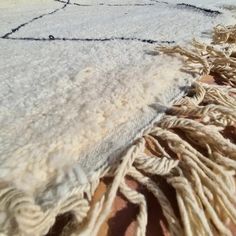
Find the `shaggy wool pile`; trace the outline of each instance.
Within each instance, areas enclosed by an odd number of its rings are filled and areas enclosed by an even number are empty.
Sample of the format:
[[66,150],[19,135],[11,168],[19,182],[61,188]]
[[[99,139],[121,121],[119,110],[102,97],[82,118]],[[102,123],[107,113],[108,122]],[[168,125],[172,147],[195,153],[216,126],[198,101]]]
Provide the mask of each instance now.
[[[234,8],[233,1],[224,2],[206,1],[201,3],[170,1],[165,2],[148,0],[137,1],[131,0],[127,1],[117,0],[107,2],[74,0],[60,1],[39,0],[34,2],[25,1],[0,2],[1,15],[0,62],[1,73],[0,88],[1,103],[0,116],[0,207],[1,212],[0,223],[0,231],[9,235],[41,235],[46,234],[55,221],[56,216],[72,210],[80,222],[86,217],[89,209],[89,201],[101,177],[121,159],[123,153],[138,137],[142,136],[144,130],[158,120],[174,101],[185,93],[196,77],[189,73],[190,64],[187,72],[182,70],[182,60],[165,55],[154,49],[156,46],[173,45],[179,44],[185,46],[195,37],[207,43],[211,42],[211,32],[214,26],[220,23],[228,24],[233,22],[230,9]],[[112,202],[104,202],[104,198],[91,211],[91,220],[81,235],[95,235]],[[110,192],[109,200],[115,195],[120,182],[115,180]],[[208,73],[213,68],[204,62],[199,73]],[[131,156],[139,150],[139,145],[133,147],[126,156]],[[145,221],[141,220],[141,231],[137,233],[144,236]],[[191,55],[194,64],[202,55]],[[115,178],[121,178],[126,174],[123,169]],[[204,223],[201,233],[210,232]],[[180,232],[179,225],[172,229],[174,234]],[[178,48],[176,52],[185,53],[184,49]],[[187,222],[186,236],[190,232]],[[120,166],[129,166],[125,161]],[[226,80],[232,86],[232,80]],[[145,164],[140,160],[140,166]],[[194,43],[198,47],[205,47]]]

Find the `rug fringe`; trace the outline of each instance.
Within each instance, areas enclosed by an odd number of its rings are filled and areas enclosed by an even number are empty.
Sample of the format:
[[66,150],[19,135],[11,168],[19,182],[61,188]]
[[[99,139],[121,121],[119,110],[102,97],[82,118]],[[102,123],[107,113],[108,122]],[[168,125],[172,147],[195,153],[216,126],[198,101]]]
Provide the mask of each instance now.
[[203,75],[207,75],[211,74],[216,76],[223,84],[227,84],[233,87],[236,87],[236,65],[235,50],[232,45],[227,47],[218,49],[217,46],[209,45],[199,42],[194,39],[192,42],[192,48],[187,50],[179,46],[175,46],[171,47],[165,46],[158,47],[155,49],[166,54],[178,54],[185,57],[184,65],[182,69],[184,71],[192,74]]
[[122,194],[126,197],[128,201],[139,206],[139,213],[137,217],[137,226],[138,224],[137,231],[137,236],[144,236],[146,235],[147,219],[148,221],[147,212],[147,204],[144,195],[134,190],[127,186],[125,182],[123,181],[120,185],[119,189]]
[[219,25],[218,25],[214,28],[213,33],[213,41],[218,44],[225,43],[236,43],[236,25],[227,26]]
[[171,229],[169,229],[172,235],[183,235],[183,232],[179,221],[176,216],[168,199],[160,188],[151,178],[144,175],[134,167],[132,167],[129,171],[128,175],[130,176],[137,181],[147,188],[156,198],[161,206],[163,210],[163,213],[167,221],[170,228]]

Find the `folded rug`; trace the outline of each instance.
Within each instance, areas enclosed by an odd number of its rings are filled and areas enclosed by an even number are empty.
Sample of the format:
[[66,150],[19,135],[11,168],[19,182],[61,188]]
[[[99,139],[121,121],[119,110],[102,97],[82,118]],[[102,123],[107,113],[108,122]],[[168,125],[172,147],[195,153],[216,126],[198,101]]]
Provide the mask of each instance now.
[[[167,117],[158,128],[155,124],[178,98],[183,95],[198,74],[217,73],[225,83],[235,87],[235,62],[231,57],[233,51],[232,47],[216,49],[194,41],[194,51],[184,49],[194,36],[207,43],[211,41],[210,32],[215,24],[233,22],[229,9],[235,9],[232,2],[225,3],[209,1],[196,6],[189,3],[175,1],[163,2],[147,0],[139,1],[112,1],[108,2],[94,1],[54,1],[45,0],[32,3],[26,1],[0,4],[2,12],[0,34],[1,67],[0,154],[0,226],[0,231],[8,235],[45,235],[54,223],[57,215],[72,211],[80,224],[79,235],[96,235],[101,224],[106,218],[118,188],[132,201],[140,205],[141,213],[139,217],[140,226],[137,233],[145,236],[145,202],[126,187],[123,181],[124,176],[131,171],[134,178],[143,179],[133,168],[133,162],[137,164],[137,168],[152,174],[169,174],[174,167],[173,175],[167,177],[171,183],[180,176],[186,183],[178,197],[183,224],[181,225],[168,207],[164,209],[173,234],[178,235],[207,235],[215,231],[204,215],[203,206],[195,205],[199,203],[189,191],[187,182],[181,174],[186,170],[168,155],[157,161],[143,156],[143,150],[146,140],[143,135],[160,136],[180,155],[186,150],[189,154],[194,151],[183,142],[174,142],[175,138],[160,129],[180,125],[186,128],[191,139],[199,128],[199,137],[204,137],[211,129],[174,117]],[[197,96],[189,100],[189,104],[199,105],[207,94],[215,101],[221,100],[225,101],[223,108],[213,107],[214,112],[197,107],[181,108],[181,112],[189,112],[203,114],[215,125],[227,124],[235,121],[234,113],[227,106],[236,104],[223,92],[228,92],[228,87],[214,93],[199,85],[197,89]],[[232,183],[232,170],[235,164],[231,157],[235,147],[213,130],[213,135],[206,142],[210,151],[228,168],[224,177],[228,185]],[[101,177],[109,174],[116,175],[109,191],[97,204],[91,206],[91,199]],[[235,28],[216,27],[213,39],[215,43],[234,43]],[[228,203],[233,194],[227,189],[223,189],[222,201],[217,198],[220,214],[224,205],[226,209],[225,214],[235,220],[232,203]],[[197,175],[208,173],[205,166],[218,167],[195,153],[194,159],[199,158],[199,164],[203,170],[196,175],[201,181],[208,181],[203,177]],[[181,59],[159,54],[160,50],[166,53],[180,53],[188,58],[185,69],[181,70],[182,64]],[[177,43],[183,47],[164,48],[155,51],[153,44],[158,46]],[[187,201],[190,205],[185,209],[182,201]],[[197,216],[190,215],[190,209],[196,211]],[[205,196],[200,190],[198,194],[206,201]],[[164,196],[159,195],[158,200],[166,201]],[[216,121],[215,115],[220,113],[220,119]],[[229,164],[225,164],[224,158],[230,159]],[[214,149],[211,145],[220,147],[220,151]],[[189,182],[196,172],[190,173]],[[178,190],[180,183],[173,186]],[[213,213],[214,226],[217,222]],[[186,161],[190,167],[195,164]],[[199,231],[192,230],[199,225]],[[225,117],[220,109],[225,109]],[[227,232],[222,227],[220,232]],[[217,138],[223,143],[221,146]],[[194,199],[195,203],[188,202]]]

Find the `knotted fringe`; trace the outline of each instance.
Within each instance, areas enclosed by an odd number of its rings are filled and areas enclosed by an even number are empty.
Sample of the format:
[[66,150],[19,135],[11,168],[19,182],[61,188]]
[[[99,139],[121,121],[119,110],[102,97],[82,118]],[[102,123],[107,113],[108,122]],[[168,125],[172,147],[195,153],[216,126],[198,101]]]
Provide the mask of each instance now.
[[223,43],[228,43],[221,46],[217,45],[209,45],[199,42],[194,39],[192,43],[192,49],[185,49],[179,46],[169,47],[157,47],[156,49],[167,54],[179,54],[185,57],[185,65],[182,70],[192,73],[201,75],[206,74],[210,74],[215,75],[216,78],[219,79],[222,84],[228,84],[233,87],[236,87],[236,56],[235,45],[228,45],[232,42],[235,44],[236,26],[224,27],[220,25],[214,28],[213,39],[214,44]]
[[213,41],[215,44],[228,43],[236,43],[236,25],[228,26],[217,25],[214,29],[213,34]]
[[[53,202],[47,202],[47,196],[61,191],[67,184],[67,179],[59,176],[60,182],[41,197],[43,204],[39,204],[34,199],[8,183],[1,182],[0,189],[0,231],[8,235],[33,235],[38,236],[45,235],[54,223],[57,216],[70,211],[75,215],[77,226],[72,235],[90,236],[97,235],[98,231],[108,216],[115,198],[118,191],[129,201],[139,206],[139,213],[137,217],[137,236],[146,236],[147,218],[147,203],[144,195],[129,187],[125,181],[125,176],[129,176],[138,182],[154,195],[161,207],[168,224],[168,229],[171,235],[199,236],[212,235],[232,235],[227,225],[231,222],[236,223],[235,173],[236,167],[236,145],[224,136],[224,131],[229,127],[235,131],[236,113],[236,93],[235,89],[236,81],[236,62],[232,48],[228,45],[219,49],[214,46],[193,41],[193,49],[187,50],[178,46],[169,48],[165,47],[157,49],[168,54],[178,53],[186,58],[184,70],[201,75],[206,74],[214,74],[221,85],[210,85],[199,82],[195,82],[187,95],[179,100],[175,104],[160,121],[143,131],[142,135],[132,145],[120,160],[120,162],[105,166],[88,178],[89,182],[77,186],[73,178],[79,175],[79,170],[73,169],[66,175],[73,179],[74,187],[70,189],[58,199]],[[235,43],[236,27],[229,27],[218,26],[214,29],[213,38],[214,43]],[[180,217],[177,216],[168,198],[159,186],[155,176],[161,176],[175,189]],[[108,191],[94,204],[90,203],[100,180],[103,176],[113,176],[113,180]],[[150,142],[155,146],[155,154],[144,151]]]

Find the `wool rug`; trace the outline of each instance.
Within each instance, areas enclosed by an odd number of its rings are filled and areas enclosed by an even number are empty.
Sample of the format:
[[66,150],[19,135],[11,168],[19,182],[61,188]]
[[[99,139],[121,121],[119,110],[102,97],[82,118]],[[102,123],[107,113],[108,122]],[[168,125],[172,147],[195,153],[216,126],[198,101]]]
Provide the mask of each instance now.
[[[210,43],[212,28],[219,23],[228,24],[234,22],[231,12],[234,7],[233,1],[224,2],[206,1],[201,3],[170,1],[128,1],[116,0],[108,2],[95,1],[51,1],[47,0],[31,2],[25,1],[4,1],[0,4],[1,12],[0,46],[1,56],[0,65],[1,69],[0,152],[0,177],[1,181],[0,200],[0,231],[8,235],[45,235],[55,222],[56,216],[71,211],[76,216],[78,223],[83,222],[83,229],[78,235],[96,235],[100,226],[106,217],[118,188],[125,194],[129,194],[127,187],[120,182],[136,157],[141,153],[145,141],[143,137],[134,146],[133,142],[150,130],[176,100],[184,94],[195,79],[197,74],[224,73],[224,81],[233,87],[235,79],[227,77],[234,74],[232,67],[225,72],[220,64],[206,62],[202,54],[191,53],[185,49],[194,36],[205,43]],[[91,198],[102,176],[116,173],[115,178],[110,190],[95,206],[91,207]],[[229,43],[234,37],[234,28],[216,27],[213,39],[215,43]],[[175,235],[183,231],[188,235],[195,235],[191,226],[198,224],[189,217],[183,217],[184,231],[178,224],[174,224],[171,232]],[[154,165],[151,161],[152,169],[164,168],[161,173],[167,174],[172,168],[177,166],[178,161],[170,160],[166,157]],[[172,51],[189,57],[186,68],[182,69],[182,59],[169,56]],[[195,41],[193,45],[206,55],[211,54],[208,47]],[[145,235],[145,218],[140,217],[140,228],[136,234]],[[199,223],[201,233],[212,232],[205,222]],[[150,163],[140,157],[139,166],[143,168]],[[182,46],[169,49],[161,46],[178,44]],[[142,212],[145,217],[145,204],[142,199]],[[135,202],[131,194],[126,197]],[[172,214],[168,221],[177,218]],[[162,50],[155,50],[158,45]],[[201,207],[193,209],[201,211]],[[216,140],[210,139],[209,144]],[[186,224],[186,218],[191,222]],[[166,208],[167,215],[170,210]]]

